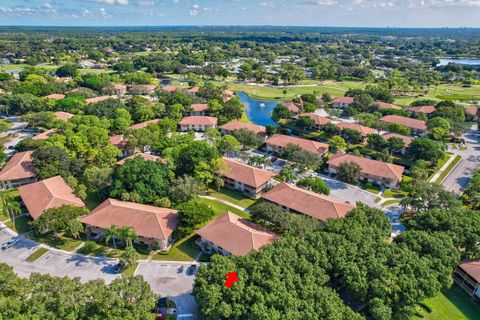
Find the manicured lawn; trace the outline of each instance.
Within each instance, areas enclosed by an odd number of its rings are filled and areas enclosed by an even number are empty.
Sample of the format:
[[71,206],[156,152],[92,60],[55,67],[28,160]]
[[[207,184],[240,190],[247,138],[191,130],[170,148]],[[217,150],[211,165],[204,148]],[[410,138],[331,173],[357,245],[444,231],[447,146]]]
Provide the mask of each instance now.
[[369,185],[361,183],[360,186],[363,190],[365,190],[374,194],[378,194],[381,190],[382,189],[378,186],[374,185]]
[[44,248],[40,248],[37,250],[28,257],[26,259],[27,262],[33,262],[42,256],[49,251],[48,249]]
[[208,195],[215,198],[221,199],[242,207],[247,208],[251,206],[256,203],[259,199],[254,199],[244,196],[237,192],[229,190],[222,188],[218,193],[216,190],[210,189],[208,191]]
[[105,246],[99,244],[95,242],[92,242],[93,244],[91,248],[86,246],[84,246],[77,251],[78,253],[87,255],[96,256],[102,256],[106,254],[108,252],[109,248]]
[[66,237],[62,235],[55,237],[51,235],[37,235],[33,233],[27,236],[28,237],[40,243],[63,250],[68,251],[72,251],[78,247],[82,242],[81,240],[77,240]]
[[435,182],[440,183],[445,179],[448,175],[456,166],[461,160],[462,159],[460,155],[457,155],[455,158],[447,167],[439,176]]
[[127,276],[133,276],[138,266],[138,263],[134,263],[133,265],[127,268],[123,271],[122,275]]
[[[434,320],[472,320],[480,318],[480,306],[471,300],[461,289],[454,285],[453,287],[440,293],[436,296],[425,300],[425,304],[429,306],[432,310],[430,314],[426,310],[422,310],[423,319]],[[418,320],[418,317],[414,318]]]
[[177,261],[193,261],[197,254],[201,251],[199,247],[195,244],[195,240],[199,238],[196,234],[192,234],[180,240],[166,253],[159,253],[153,257],[154,260]]
[[385,201],[382,205],[382,207],[384,207],[395,204],[399,204],[401,202],[398,200],[393,199]]
[[285,87],[281,85],[273,87],[269,86],[259,86],[240,83],[226,82],[215,82],[215,84],[228,86],[230,90],[237,92],[238,91],[244,92],[253,98],[264,100],[279,100],[279,101],[292,99],[298,95],[310,93],[311,94],[315,92],[316,94],[320,95],[326,92],[335,97],[342,96],[350,89],[360,88],[364,88],[365,84],[366,83],[354,81],[344,81],[340,82],[332,81],[325,81],[323,86],[320,81],[308,80],[307,85],[291,86],[287,86],[288,92],[284,96],[283,91]]
[[6,221],[6,226],[20,234],[30,231],[31,231],[31,227],[30,227],[29,223],[31,220],[30,216],[26,215],[15,218],[15,226],[11,220],[7,222]]
[[382,196],[386,198],[402,198],[407,195],[407,193],[403,191],[398,190],[394,190],[388,189],[383,192]]
[[241,119],[238,121],[245,123],[252,123],[248,117],[245,111],[246,110],[243,110]]
[[215,213],[216,216],[218,216],[226,212],[226,211],[230,211],[231,212],[247,219],[251,216],[247,213],[236,208],[230,206],[224,203],[218,201],[202,198],[198,201],[205,203],[210,206]]

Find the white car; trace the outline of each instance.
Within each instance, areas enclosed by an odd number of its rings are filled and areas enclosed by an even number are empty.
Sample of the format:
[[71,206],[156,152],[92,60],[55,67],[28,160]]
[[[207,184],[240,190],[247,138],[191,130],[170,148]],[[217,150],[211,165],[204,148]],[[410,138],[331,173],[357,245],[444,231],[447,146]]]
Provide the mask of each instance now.
[[3,250],[6,250],[10,248],[16,244],[19,240],[20,239],[14,238],[11,239],[2,244],[0,248]]

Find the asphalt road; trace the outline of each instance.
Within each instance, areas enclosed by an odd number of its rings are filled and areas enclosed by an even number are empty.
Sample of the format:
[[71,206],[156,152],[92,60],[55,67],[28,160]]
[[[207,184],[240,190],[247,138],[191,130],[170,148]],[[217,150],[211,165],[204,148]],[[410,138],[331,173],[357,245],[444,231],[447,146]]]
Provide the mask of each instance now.
[[463,135],[466,143],[467,148],[466,150],[452,149],[451,147],[450,151],[463,157],[462,159],[456,167],[447,177],[442,183],[442,184],[447,190],[452,191],[458,194],[461,194],[470,181],[476,170],[480,168],[480,136],[477,131],[477,125],[475,125]]

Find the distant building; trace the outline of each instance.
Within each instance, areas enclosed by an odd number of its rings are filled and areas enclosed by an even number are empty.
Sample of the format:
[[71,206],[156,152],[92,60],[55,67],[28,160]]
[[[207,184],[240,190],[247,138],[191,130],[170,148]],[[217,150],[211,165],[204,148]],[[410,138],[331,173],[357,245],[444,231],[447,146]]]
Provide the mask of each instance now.
[[116,147],[122,151],[123,151],[126,149],[128,141],[125,139],[123,135],[113,135],[115,136],[111,136],[109,140],[109,143]]
[[148,126],[159,122],[161,120],[159,119],[155,119],[151,120],[140,123],[135,124],[130,126],[129,129],[142,129],[148,127]]
[[379,119],[379,121],[388,124],[398,124],[404,126],[408,128],[415,134],[423,134],[427,132],[427,127],[426,122],[422,120],[414,119],[396,115],[388,115]]
[[199,87],[193,87],[187,90],[188,95],[189,94],[194,94],[194,95],[198,94],[198,93],[200,89]]
[[97,207],[88,215],[81,218],[81,222],[88,226],[96,237],[105,234],[105,231],[113,225],[119,227],[131,227],[139,237],[139,240],[134,242],[147,245],[151,245],[155,242],[161,250],[167,250],[172,242],[172,235],[178,224],[178,215],[176,210],[148,205],[111,199],[107,199]]
[[16,188],[22,185],[28,184],[36,181],[36,174],[32,162],[31,155],[34,151],[26,151],[24,152],[18,152],[13,155],[0,172],[0,181],[2,181],[4,188]]
[[193,104],[191,105],[191,109],[188,113],[188,115],[193,116],[209,116],[210,114],[208,104]]
[[21,198],[29,213],[34,220],[38,219],[46,210],[63,206],[64,205],[71,205],[79,207],[85,207],[85,205],[81,199],[77,197],[73,190],[71,188],[64,180],[61,176],[56,176],[51,178],[18,187]]
[[337,98],[332,101],[332,106],[335,108],[341,108],[343,109],[348,107],[353,103],[354,99],[351,97],[339,97],[341,98]]
[[416,107],[412,107],[408,108],[409,111],[414,114],[415,113],[421,113],[427,115],[431,114],[431,113],[435,112],[436,109],[435,106],[414,106]]
[[352,205],[331,197],[300,188],[296,186],[284,183],[282,183],[277,185],[268,192],[262,196],[263,199],[281,206],[285,210],[292,212],[303,214],[324,222],[328,219],[333,218],[344,218],[348,212],[356,207]]
[[158,156],[153,155],[145,153],[136,153],[116,162],[117,165],[121,165],[125,164],[126,161],[132,159],[139,157],[143,158],[145,161],[149,161],[160,162],[165,163],[165,160]]
[[180,131],[184,132],[187,131],[191,130],[199,132],[203,132],[207,130],[206,129],[210,128],[214,128],[217,126],[218,120],[218,119],[214,117],[202,116],[187,116],[182,119],[179,123],[180,127]]
[[371,128],[367,127],[354,123],[344,122],[342,122],[335,125],[342,130],[346,129],[350,129],[359,132],[363,137],[367,137],[367,136],[376,132],[376,130]]
[[65,95],[63,94],[52,94],[45,96],[45,98],[55,100],[60,100],[65,98]]
[[66,112],[58,111],[59,112],[54,112],[55,117],[59,120],[65,121],[65,122],[72,118],[74,115],[70,113]]
[[343,163],[348,162],[352,162],[357,164],[361,167],[360,180],[364,182],[368,182],[390,188],[397,188],[402,180],[404,169],[404,167],[397,165],[347,154],[337,153],[328,160],[327,163],[329,167],[329,172],[337,175],[339,166]]
[[404,143],[404,147],[402,151],[402,154],[404,154],[406,150],[411,143],[413,139],[410,137],[394,133],[385,133],[382,137],[387,141],[392,138],[397,138],[401,139]]
[[97,97],[86,99],[86,102],[87,104],[96,103],[111,99],[115,99],[115,97],[109,96],[101,96]]
[[217,253],[227,256],[244,256],[249,254],[250,252],[258,250],[265,245],[271,244],[276,240],[276,235],[245,219],[230,212],[225,213],[195,232],[200,236],[199,244],[202,250],[210,254]]
[[332,119],[328,119],[330,118],[320,116],[313,113],[303,113],[298,116],[299,117],[307,117],[311,119],[315,122],[315,124],[314,128],[318,130],[321,130],[324,125],[328,123],[332,123]]
[[236,131],[243,129],[251,131],[255,133],[260,136],[265,137],[266,135],[266,127],[249,123],[246,123],[238,121],[232,121],[230,122],[225,124],[220,127],[222,135],[223,134],[232,134]]
[[469,117],[471,121],[477,121],[478,119],[478,109],[474,106],[468,106],[466,107],[465,108],[465,115],[466,115],[468,119]]
[[221,176],[224,181],[224,187],[228,189],[240,192],[252,198],[256,198],[262,194],[267,188],[271,187],[273,179],[276,174],[254,167],[242,163],[231,159],[223,158],[226,166],[225,170],[221,172]]
[[52,134],[56,133],[57,129],[51,129],[36,135],[31,138],[34,140],[45,140],[49,138]]
[[328,144],[322,143],[316,141],[290,136],[280,134],[276,134],[266,139],[266,147],[267,151],[280,152],[288,145],[291,144],[299,146],[303,150],[323,156],[327,153],[329,148]]
[[121,84],[114,84],[114,86],[113,86],[116,93],[116,94],[121,95],[123,95],[127,93],[127,87],[125,85]]
[[302,111],[303,107],[303,105],[299,103],[289,102],[285,102],[280,105],[282,105],[286,107],[294,114],[298,114]]
[[380,101],[376,103],[378,104],[377,105],[379,110],[387,109],[402,110],[402,107],[388,103]]
[[453,278],[454,282],[458,285],[470,296],[477,302],[480,303],[480,258],[475,260],[468,260],[460,262],[455,270],[453,274]]

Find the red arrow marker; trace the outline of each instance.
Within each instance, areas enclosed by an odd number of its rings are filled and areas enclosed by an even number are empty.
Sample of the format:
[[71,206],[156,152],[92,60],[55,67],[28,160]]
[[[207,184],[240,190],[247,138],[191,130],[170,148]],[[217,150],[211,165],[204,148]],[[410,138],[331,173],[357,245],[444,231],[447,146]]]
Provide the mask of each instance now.
[[236,273],[237,272],[226,273],[225,275],[227,278],[224,285],[226,286],[224,287],[231,288],[234,282],[239,282],[238,277]]

